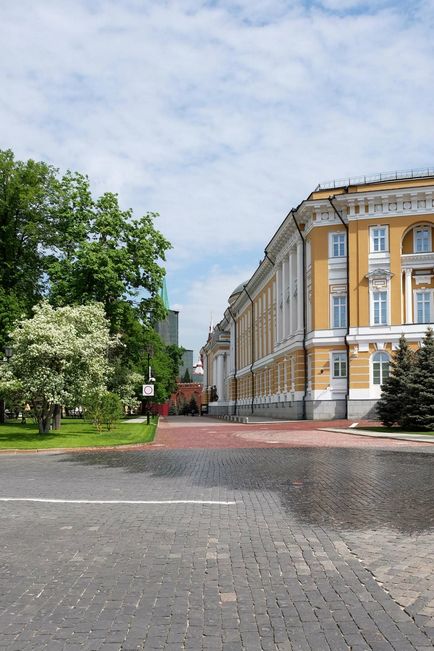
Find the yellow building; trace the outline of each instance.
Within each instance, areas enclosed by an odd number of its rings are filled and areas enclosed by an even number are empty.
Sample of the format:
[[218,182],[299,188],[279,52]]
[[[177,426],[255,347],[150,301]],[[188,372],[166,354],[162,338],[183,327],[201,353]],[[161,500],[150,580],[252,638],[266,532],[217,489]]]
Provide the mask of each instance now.
[[265,256],[250,279],[234,290],[222,320],[211,333],[203,349],[205,399],[211,414],[257,415],[292,419],[375,418],[375,405],[381,393],[381,385],[388,372],[391,354],[403,332],[412,346],[417,347],[434,318],[434,254],[433,250],[434,202],[434,169],[365,177],[320,185],[296,208],[291,210],[265,249]]

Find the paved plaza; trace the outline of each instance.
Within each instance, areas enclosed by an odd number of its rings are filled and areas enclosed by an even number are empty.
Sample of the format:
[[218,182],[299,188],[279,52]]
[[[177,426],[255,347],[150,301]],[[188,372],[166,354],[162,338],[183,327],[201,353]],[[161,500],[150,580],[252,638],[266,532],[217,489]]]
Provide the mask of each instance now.
[[433,445],[366,438],[330,432],[317,432],[312,425],[288,424],[237,425],[197,418],[164,422],[154,444],[142,449],[0,456],[0,650],[98,650],[281,651],[364,650],[387,651],[428,650],[434,647],[434,570]]

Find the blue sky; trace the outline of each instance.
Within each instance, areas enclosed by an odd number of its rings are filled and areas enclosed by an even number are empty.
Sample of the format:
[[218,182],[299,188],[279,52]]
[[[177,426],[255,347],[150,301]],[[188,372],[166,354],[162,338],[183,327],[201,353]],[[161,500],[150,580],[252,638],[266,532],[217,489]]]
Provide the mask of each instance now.
[[167,261],[167,286],[172,307],[180,310],[181,344],[197,352],[206,339],[211,311],[216,322],[221,316],[231,290],[253,272],[269,239],[290,208],[298,203],[321,181],[353,175],[434,165],[434,85],[434,0],[360,2],[356,0],[57,0],[1,2],[0,36],[2,40],[0,114],[0,148],[12,148],[18,158],[33,158],[89,174],[95,191],[118,191],[122,205],[137,212],[159,211],[158,227],[175,246]]

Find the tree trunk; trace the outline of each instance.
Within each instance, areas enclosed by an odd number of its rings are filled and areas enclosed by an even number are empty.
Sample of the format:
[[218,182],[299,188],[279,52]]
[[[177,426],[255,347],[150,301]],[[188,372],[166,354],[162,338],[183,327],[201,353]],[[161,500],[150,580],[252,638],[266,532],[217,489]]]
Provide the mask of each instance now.
[[61,426],[61,420],[62,412],[61,405],[55,403],[53,411],[52,424],[52,429],[55,430],[60,430]]
[[38,418],[39,433],[42,434],[46,434],[50,432],[52,419],[51,414],[49,415]]
[[4,399],[1,399],[0,402],[0,424],[4,424],[5,422],[5,403]]

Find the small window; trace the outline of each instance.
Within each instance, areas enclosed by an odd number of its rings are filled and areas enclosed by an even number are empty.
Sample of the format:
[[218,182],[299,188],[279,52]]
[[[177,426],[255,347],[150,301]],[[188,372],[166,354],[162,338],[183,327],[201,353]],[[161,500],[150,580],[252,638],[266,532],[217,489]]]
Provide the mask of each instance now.
[[417,291],[416,293],[415,318],[416,323],[431,323],[431,291]]
[[347,357],[346,353],[332,353],[332,378],[338,378],[342,379],[347,377]]
[[373,357],[373,385],[382,385],[389,376],[389,366],[390,362],[388,354],[384,352],[376,352]]
[[427,227],[419,227],[414,230],[414,252],[416,253],[429,252],[431,249],[431,228]]
[[345,257],[346,255],[345,237],[345,233],[333,233],[332,236],[332,257]]
[[332,296],[332,328],[340,328],[347,327],[347,300],[346,296]]
[[387,325],[387,291],[372,291],[373,325]]
[[371,252],[377,252],[375,253],[385,252],[388,250],[387,233],[387,226],[379,226],[371,228]]

